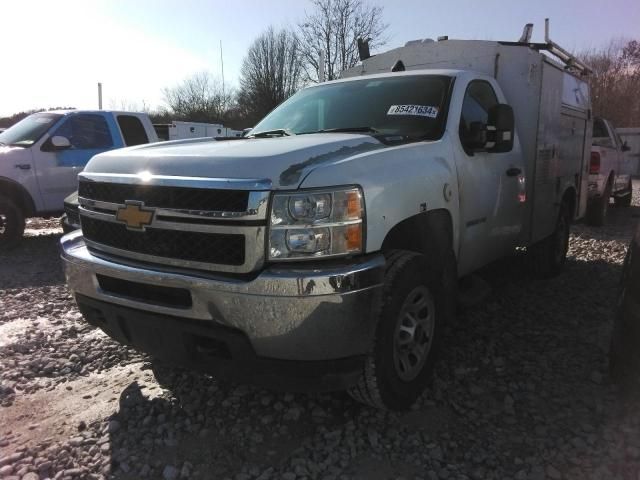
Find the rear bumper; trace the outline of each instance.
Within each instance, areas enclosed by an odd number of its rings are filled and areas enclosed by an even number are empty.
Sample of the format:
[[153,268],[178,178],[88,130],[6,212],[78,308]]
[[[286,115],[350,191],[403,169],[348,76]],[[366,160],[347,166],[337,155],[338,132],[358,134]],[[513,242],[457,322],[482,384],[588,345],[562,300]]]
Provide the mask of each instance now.
[[[156,267],[97,255],[88,249],[79,231],[65,236],[61,239],[62,255],[67,281],[87,319],[118,340],[152,354],[189,367],[218,373],[223,365],[234,365],[239,379],[252,371],[266,373],[272,365],[277,373],[297,369],[285,366],[282,362],[298,363],[307,376],[314,372],[330,379],[324,389],[335,380],[329,378],[339,373],[344,379],[337,381],[336,389],[351,381],[372,345],[383,278],[384,257],[377,254],[341,262],[325,262],[308,265],[272,266],[259,273],[254,279],[242,280],[199,272],[160,270]],[[228,359],[205,352],[215,345],[228,353]]]

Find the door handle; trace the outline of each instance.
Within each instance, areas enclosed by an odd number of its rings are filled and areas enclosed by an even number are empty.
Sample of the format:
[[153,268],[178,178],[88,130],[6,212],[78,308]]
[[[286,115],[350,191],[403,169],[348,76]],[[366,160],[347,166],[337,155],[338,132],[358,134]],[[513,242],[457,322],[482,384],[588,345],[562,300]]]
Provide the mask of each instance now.
[[23,170],[27,170],[31,169],[31,165],[29,164],[16,164],[15,167],[16,168]]
[[523,172],[522,171],[520,168],[516,167],[511,167],[506,171],[506,175],[510,177],[514,177],[519,175]]

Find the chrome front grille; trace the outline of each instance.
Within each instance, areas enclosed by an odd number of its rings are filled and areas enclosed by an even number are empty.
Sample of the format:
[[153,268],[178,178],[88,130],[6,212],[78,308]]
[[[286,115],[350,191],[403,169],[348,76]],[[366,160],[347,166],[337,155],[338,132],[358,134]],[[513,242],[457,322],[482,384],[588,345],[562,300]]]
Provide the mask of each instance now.
[[99,201],[121,204],[128,200],[134,199],[144,202],[145,206],[186,210],[215,211],[241,213],[247,210],[250,192],[238,190],[232,190],[180,187],[164,186],[155,186],[143,184],[123,184],[100,182],[92,182],[82,181],[79,185],[79,196]]
[[121,175],[113,176],[82,173],[79,177],[79,214],[85,241],[90,249],[121,257],[171,266],[222,272],[245,273],[258,269],[264,261],[266,221],[270,182],[255,180],[237,180]]

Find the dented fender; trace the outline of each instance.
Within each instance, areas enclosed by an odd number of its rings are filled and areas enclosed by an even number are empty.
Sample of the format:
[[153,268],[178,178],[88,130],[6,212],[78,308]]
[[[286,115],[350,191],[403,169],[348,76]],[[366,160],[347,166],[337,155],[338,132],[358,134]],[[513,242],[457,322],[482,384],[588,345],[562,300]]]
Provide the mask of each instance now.
[[366,253],[381,250],[384,239],[393,227],[402,221],[419,213],[439,209],[445,209],[450,213],[453,225],[453,251],[458,252],[459,226],[458,214],[459,208],[458,182],[447,133],[440,140],[418,142],[369,151],[330,164],[320,165],[307,175],[300,187],[305,188],[326,187],[332,185],[356,184],[363,189],[366,212]]

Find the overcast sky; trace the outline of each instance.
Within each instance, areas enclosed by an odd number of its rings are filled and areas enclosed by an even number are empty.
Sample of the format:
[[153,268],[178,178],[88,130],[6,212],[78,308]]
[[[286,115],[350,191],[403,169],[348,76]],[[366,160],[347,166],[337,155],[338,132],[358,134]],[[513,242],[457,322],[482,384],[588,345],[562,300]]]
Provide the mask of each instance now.
[[[244,0],[239,2],[194,0],[3,0],[0,4],[0,116],[38,107],[73,106],[80,108],[97,108],[97,82],[103,82],[105,109],[146,104],[152,108],[162,105],[162,88],[173,85],[193,73],[206,70],[221,78],[220,45],[222,40],[225,80],[228,87],[237,87],[242,58],[252,40],[268,26],[294,26],[311,9],[307,0]],[[517,40],[525,23],[535,22],[533,40],[543,41],[545,16],[551,18],[551,38],[568,50],[580,50],[604,45],[614,38],[626,37],[640,39],[640,0],[538,0],[530,2],[519,0],[395,0],[376,2],[384,8],[384,20],[389,24],[387,48],[397,47],[412,39],[447,35],[451,38],[472,39]]]

